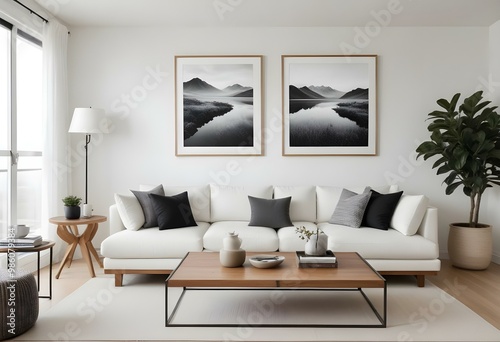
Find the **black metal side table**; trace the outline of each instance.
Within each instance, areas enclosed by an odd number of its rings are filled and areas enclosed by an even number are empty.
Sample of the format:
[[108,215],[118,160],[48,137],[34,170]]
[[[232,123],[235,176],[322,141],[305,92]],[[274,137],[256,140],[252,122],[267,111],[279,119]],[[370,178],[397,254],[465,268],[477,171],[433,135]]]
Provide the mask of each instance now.
[[[49,295],[39,295],[39,298],[45,298],[52,299],[52,274],[53,252],[53,247],[56,243],[52,241],[42,241],[41,245],[35,247],[27,246],[18,246],[10,247],[0,246],[0,253],[28,253],[37,252],[37,288],[40,293],[40,252],[44,250],[50,249],[49,274]],[[8,258],[7,256],[7,266],[8,264]]]

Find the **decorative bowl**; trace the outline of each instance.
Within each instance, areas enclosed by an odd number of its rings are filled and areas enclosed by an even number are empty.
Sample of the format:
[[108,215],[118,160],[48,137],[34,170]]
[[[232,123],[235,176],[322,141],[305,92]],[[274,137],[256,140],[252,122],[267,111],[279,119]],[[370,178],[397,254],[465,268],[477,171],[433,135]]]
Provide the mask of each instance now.
[[253,266],[257,268],[271,268],[275,267],[279,265],[285,260],[285,256],[271,255],[255,255],[257,256],[250,257],[249,260],[252,265]]
[[14,225],[12,227],[14,234],[14,238],[16,239],[23,238],[29,234],[30,229],[31,228],[25,225]]

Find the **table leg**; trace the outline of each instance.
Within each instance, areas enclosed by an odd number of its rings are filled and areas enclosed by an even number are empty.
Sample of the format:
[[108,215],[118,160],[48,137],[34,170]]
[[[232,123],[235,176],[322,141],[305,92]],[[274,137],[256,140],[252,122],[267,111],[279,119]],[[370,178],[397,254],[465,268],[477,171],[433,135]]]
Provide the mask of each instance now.
[[[67,231],[71,233],[76,237],[77,241],[77,243],[80,237],[79,236],[78,226],[76,225],[72,225],[68,227],[67,226]],[[74,253],[76,249],[76,245],[75,247],[72,251],[69,257],[68,268],[71,266],[74,256]]]
[[92,277],[95,277],[95,274],[92,262],[91,255],[91,249],[93,249],[91,242],[92,237],[94,236],[97,230],[97,223],[92,223],[94,224],[89,224],[79,240],[79,244],[84,258],[87,264],[90,273]]
[[40,251],[37,251],[37,289],[39,293],[40,291]]
[[66,229],[66,226],[60,225],[58,225],[57,232],[58,236],[68,244],[65,254],[57,272],[55,278],[58,279],[62,270],[64,266],[68,261],[69,258],[73,256],[75,250],[79,239],[71,233]]
[[82,238],[81,240],[80,238],[79,243],[81,249],[82,255],[85,260],[85,261],[87,264],[91,277],[95,277],[95,273],[94,271],[92,262],[90,254],[86,244]]
[[90,235],[89,234],[89,239],[86,243],[89,250],[94,257],[98,264],[99,264],[100,268],[104,268],[103,263],[99,257],[97,252],[94,247],[92,243],[92,241],[98,230],[98,223],[95,223]]
[[49,299],[52,299],[52,273],[53,255],[53,247],[50,247],[50,253],[49,270]]

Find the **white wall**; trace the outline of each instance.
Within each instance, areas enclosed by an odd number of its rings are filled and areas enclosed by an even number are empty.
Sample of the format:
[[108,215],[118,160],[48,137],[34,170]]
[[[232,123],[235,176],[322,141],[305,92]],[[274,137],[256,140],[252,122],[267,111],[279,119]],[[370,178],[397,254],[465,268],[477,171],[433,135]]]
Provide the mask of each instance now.
[[[445,255],[448,223],[467,220],[468,200],[459,192],[445,197],[441,177],[437,177],[429,162],[415,161],[415,146],[428,137],[425,120],[428,113],[437,107],[435,101],[441,97],[450,98],[456,91],[468,95],[481,85],[480,79],[488,76],[489,28],[386,28],[365,42],[354,28],[212,28],[188,29],[150,28],[71,28],[69,57],[70,107],[90,106],[105,108],[113,121],[112,133],[96,139],[89,158],[89,202],[93,204],[96,213],[106,214],[115,192],[124,193],[142,183],[201,184],[212,182],[239,184],[265,183],[269,184],[380,185],[396,179],[407,193],[424,193],[440,211],[440,249]],[[341,44],[356,46],[365,45],[357,53],[378,54],[378,156],[282,157],[281,152],[281,131],[267,134],[264,157],[176,157],[174,131],[174,55],[191,55],[259,54],[264,56],[264,123],[269,132],[281,119],[281,54],[342,54]],[[83,194],[83,163],[78,163],[83,137],[73,138],[73,185],[75,193]],[[221,176],[231,161],[238,163],[239,173],[227,178]],[[104,224],[95,241],[96,247],[108,233]],[[159,70],[156,83],[152,84],[151,70]],[[496,254],[500,255],[497,245]]]

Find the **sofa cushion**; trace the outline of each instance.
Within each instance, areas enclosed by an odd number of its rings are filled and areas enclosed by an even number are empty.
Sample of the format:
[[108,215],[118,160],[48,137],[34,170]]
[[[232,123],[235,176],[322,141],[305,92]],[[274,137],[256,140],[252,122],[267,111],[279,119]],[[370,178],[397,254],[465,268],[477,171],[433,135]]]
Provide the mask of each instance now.
[[[210,215],[210,189],[209,185],[197,186],[174,186],[163,184],[164,191],[166,196],[172,196],[176,194],[186,191],[188,192],[188,196],[192,211],[194,219],[198,222],[211,222]],[[150,190],[155,186],[149,185],[140,185],[140,190]]]
[[196,226],[197,224],[193,217],[189,201],[187,192],[183,192],[173,196],[162,196],[154,194],[149,194],[152,205],[157,216],[158,226],[160,230]]
[[[330,219],[332,214],[336,207],[341,194],[343,189],[342,187],[332,186],[316,186],[317,206],[317,218],[316,222],[326,222]],[[390,193],[398,191],[398,185],[388,185],[386,186],[381,186],[371,187],[371,189],[383,194]],[[361,186],[359,187],[347,187],[347,189],[354,192],[359,193],[363,192],[366,187]]]
[[130,190],[137,198],[141,206],[144,213],[145,221],[142,227],[147,228],[154,227],[158,226],[157,220],[157,216],[153,207],[150,199],[148,194],[164,195],[164,190],[162,185],[158,185],[152,189],[147,191]]
[[272,228],[279,228],[293,225],[290,219],[290,207],[291,197],[276,199],[264,199],[251,196],[248,196],[251,208],[251,219],[248,226],[262,226]]
[[213,223],[208,230],[203,238],[204,248],[210,251],[220,251],[223,247],[223,240],[229,232],[235,232],[242,241],[241,248],[248,252],[270,252],[278,250],[279,246],[278,238],[276,230],[272,228],[257,226],[248,226],[248,221],[219,221]]
[[274,199],[278,198],[291,197],[290,214],[291,221],[303,221],[316,222],[316,188],[313,186],[274,186]]
[[136,230],[140,229],[143,225],[145,221],[144,213],[140,204],[138,200],[135,196],[131,195],[114,194],[115,203],[119,214],[125,228],[131,230]]
[[361,224],[366,207],[371,195],[370,191],[366,191],[360,194],[344,189],[343,188],[340,198],[334,211],[328,223],[339,224],[359,228]]
[[102,242],[100,251],[103,256],[107,258],[151,259],[160,258],[183,258],[188,251],[196,251],[198,252],[203,250],[203,237],[210,224],[203,222],[199,222],[197,226],[159,231],[159,228],[142,229],[137,231],[125,230],[119,232],[111,235]]
[[399,201],[395,211],[391,220],[391,227],[406,235],[414,235],[417,231],[421,223],[428,205],[428,198],[422,195],[407,195],[403,194]]
[[318,225],[329,238],[328,248],[335,252],[357,252],[366,259],[410,259],[414,260],[421,259],[436,259],[439,253],[437,244],[427,239],[420,235],[407,236],[394,229],[383,230],[366,227],[362,227],[355,229],[346,226],[324,223]]
[[371,195],[364,214],[362,224],[364,226],[387,230],[390,226],[392,217],[403,191],[387,194],[381,194],[377,191],[371,190]]
[[210,184],[211,208],[211,222],[224,221],[244,221],[249,222],[251,217],[251,210],[248,198],[249,195],[255,197],[270,199],[272,199],[272,186],[226,186],[215,184]]

